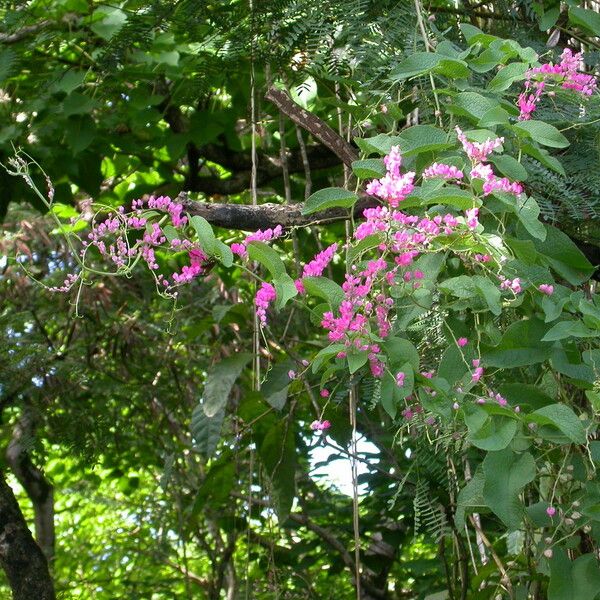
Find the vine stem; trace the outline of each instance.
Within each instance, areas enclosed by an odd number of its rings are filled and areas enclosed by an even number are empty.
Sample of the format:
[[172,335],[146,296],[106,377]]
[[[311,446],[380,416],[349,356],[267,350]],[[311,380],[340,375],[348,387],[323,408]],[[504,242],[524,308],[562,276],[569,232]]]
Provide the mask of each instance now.
[[[433,48],[429,40],[422,15],[420,0],[414,0],[418,26],[425,45],[426,52],[431,52]],[[436,116],[441,127],[443,124],[439,100],[433,76],[430,72],[429,76],[436,107]]]
[[352,440],[351,444],[352,450],[351,463],[353,495],[353,516],[354,548],[355,571],[356,589],[356,596],[357,600],[361,600],[361,573],[360,550],[359,507],[358,490],[357,429],[357,421],[356,417],[357,409],[356,386],[352,385],[349,390],[350,410],[350,422],[352,429]]

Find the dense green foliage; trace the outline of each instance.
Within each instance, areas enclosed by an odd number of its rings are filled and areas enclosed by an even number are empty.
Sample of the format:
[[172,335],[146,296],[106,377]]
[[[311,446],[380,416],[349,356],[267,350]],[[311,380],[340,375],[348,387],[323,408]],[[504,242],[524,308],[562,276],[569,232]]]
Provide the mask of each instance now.
[[[354,543],[359,537],[362,598],[595,600],[600,588],[600,503],[598,415],[600,408],[600,304],[592,278],[598,253],[600,95],[584,98],[560,87],[542,100],[532,120],[519,122],[516,102],[529,68],[558,59],[565,45],[581,43],[588,70],[596,67],[600,16],[576,4],[491,3],[486,5],[406,2],[332,1],[318,11],[310,1],[123,3],[118,6],[73,0],[4,7],[0,54],[0,110],[6,118],[0,133],[1,162],[15,172],[13,145],[26,151],[34,186],[0,168],[0,199],[3,212],[0,365],[1,447],[17,446],[54,487],[56,546],[50,565],[60,598],[356,598]],[[178,289],[177,303],[160,296],[143,262],[109,277],[102,256],[90,252],[83,271],[77,255],[92,218],[147,194],[179,194],[215,203],[252,204],[252,133],[255,132],[258,202],[300,203],[318,224],[298,227],[271,243],[250,242],[248,263],[216,250],[214,235],[225,244],[243,241],[242,233],[201,222],[174,233],[200,243],[212,260],[209,273]],[[460,221],[455,232],[434,238],[411,268],[424,272],[420,288],[397,279],[385,289],[393,300],[391,338],[370,333],[369,342],[383,345],[384,377],[373,377],[368,351],[332,345],[321,325],[324,312],[339,310],[344,276],[381,256],[384,234],[351,239],[361,221],[318,223],[319,210],[354,206],[368,182],[386,173],[382,158],[399,144],[405,169],[416,172],[416,188],[398,207],[419,217],[452,214]],[[490,159],[497,174],[524,183],[525,194],[484,193],[475,177],[462,187],[420,176],[435,160],[469,172],[471,165],[454,130],[457,124],[477,143],[503,135],[504,144]],[[293,98],[353,142],[360,159],[351,169],[262,97],[271,82],[291,90]],[[307,294],[299,295],[292,281],[317,252],[336,242],[347,245],[319,277],[303,279]],[[274,282],[278,298],[268,313],[268,325],[259,330],[253,303],[260,282]],[[18,484],[19,474],[8,456],[3,467],[30,523],[39,507]],[[157,249],[159,273],[173,273],[186,265],[186,253]],[[83,285],[64,295],[47,292],[72,272],[85,273]],[[353,510],[349,459],[357,449],[359,510]],[[500,290],[500,276],[521,280],[523,291]],[[332,421],[324,435],[309,430],[313,419]],[[465,211],[480,208],[478,227],[468,226]],[[473,377],[474,359],[486,369],[482,381]],[[492,390],[504,401],[477,403]],[[393,381],[398,369],[406,375],[403,387]]]

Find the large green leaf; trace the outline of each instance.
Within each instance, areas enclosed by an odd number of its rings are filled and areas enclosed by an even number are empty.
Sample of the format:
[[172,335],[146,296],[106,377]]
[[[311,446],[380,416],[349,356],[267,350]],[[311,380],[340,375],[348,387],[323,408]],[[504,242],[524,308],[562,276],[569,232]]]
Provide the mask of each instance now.
[[280,522],[285,521],[289,515],[295,494],[296,447],[293,422],[289,419],[284,422],[276,422],[266,433],[258,445],[258,450],[260,457],[270,481],[272,503]]
[[456,526],[459,531],[463,531],[465,524],[465,518],[467,513],[478,512],[487,508],[483,495],[483,491],[485,479],[483,471],[479,469],[472,478],[460,491],[457,498],[457,505],[455,513],[455,520]]
[[217,363],[209,370],[205,384],[202,404],[204,412],[208,417],[212,417],[225,407],[234,383],[252,357],[250,353],[241,353],[234,356],[224,359]]
[[595,600],[600,592],[600,569],[596,557],[592,554],[584,554],[571,562],[564,549],[556,547],[550,560],[550,579],[548,587],[548,600]]
[[211,225],[205,218],[195,215],[190,218],[190,223],[195,231],[203,250],[209,255],[213,255],[216,247],[216,239]]
[[449,142],[447,133],[437,127],[430,125],[416,125],[403,130],[398,136],[400,148],[404,156],[410,156],[422,153],[450,148],[453,144]]
[[225,413],[224,409],[218,410],[214,415],[210,417],[206,415],[202,403],[198,403],[192,412],[191,425],[191,432],[195,443],[195,447],[205,458],[210,458],[213,454],[216,448],[221,435],[221,431]]
[[541,342],[549,326],[537,319],[523,319],[512,324],[508,327],[497,346],[490,348],[483,356],[484,361],[487,366],[503,368],[511,368],[525,366],[542,362],[550,357],[552,350],[552,343]]
[[258,241],[251,241],[247,246],[248,254],[251,259],[256,261],[267,268],[273,278],[281,277],[286,274],[285,266],[278,253],[266,243]]
[[337,309],[344,298],[344,294],[343,290],[336,282],[324,277],[304,277],[302,280],[303,285],[308,293],[326,300],[333,309]]
[[504,523],[511,531],[520,528],[524,513],[524,505],[520,499],[520,495],[524,487],[535,479],[536,473],[535,461],[532,455],[528,452],[520,454],[514,452],[509,448],[500,451],[488,453],[483,463],[483,468],[485,479],[483,490],[483,496],[486,504]]
[[597,37],[600,36],[600,15],[597,11],[583,8],[576,6],[569,6],[569,20],[571,24],[581,28]]
[[541,145],[556,148],[566,148],[569,144],[568,139],[555,127],[542,121],[535,120],[521,121],[511,127],[520,134],[529,137]]
[[539,409],[527,416],[527,419],[540,425],[551,425],[559,430],[572,442],[576,444],[585,444],[587,439],[583,425],[571,408],[564,404],[553,404]]
[[357,200],[356,194],[345,189],[334,187],[330,187],[319,190],[310,196],[305,203],[302,212],[303,215],[307,215],[330,208],[337,207],[350,208]]

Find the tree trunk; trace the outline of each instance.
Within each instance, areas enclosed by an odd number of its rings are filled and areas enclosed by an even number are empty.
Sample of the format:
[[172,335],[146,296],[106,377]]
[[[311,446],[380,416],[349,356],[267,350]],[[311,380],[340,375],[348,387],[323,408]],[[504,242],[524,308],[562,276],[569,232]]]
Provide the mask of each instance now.
[[14,600],[55,600],[54,586],[49,571],[47,561],[42,551],[33,538],[28,528],[12,490],[6,482],[4,475],[0,470],[0,564],[5,572],[12,590]]
[[6,459],[11,469],[33,504],[36,540],[51,565],[54,556],[55,544],[54,513],[54,504],[53,487],[45,477],[43,471],[34,465],[26,448],[23,444],[23,440],[34,434],[34,421],[32,412],[29,408],[25,408],[22,416],[14,428],[13,435],[6,452]]

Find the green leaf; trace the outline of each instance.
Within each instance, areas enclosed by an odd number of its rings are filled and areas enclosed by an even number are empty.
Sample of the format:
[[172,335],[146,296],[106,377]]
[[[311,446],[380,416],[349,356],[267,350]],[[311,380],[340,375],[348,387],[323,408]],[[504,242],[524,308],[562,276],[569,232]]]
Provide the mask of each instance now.
[[481,127],[490,127],[498,125],[507,125],[509,122],[509,113],[504,109],[498,105],[496,105],[485,112],[485,113],[476,124]]
[[295,362],[291,360],[285,360],[285,361],[274,364],[269,371],[266,378],[261,387],[261,391],[264,396],[266,401],[276,410],[280,410],[284,407],[287,400],[288,390],[290,384],[289,371],[296,368]]
[[512,128],[518,133],[532,139],[541,145],[556,148],[566,148],[570,143],[566,137],[555,127],[542,121],[534,120],[527,121],[522,121],[512,125]]
[[571,562],[563,548],[555,547],[550,562],[550,579],[548,587],[548,600],[596,600],[600,589],[600,569],[594,555],[589,553],[578,557],[575,561]]
[[571,24],[581,28],[597,37],[600,36],[600,14],[594,10],[585,9],[577,6],[569,6],[569,20]]
[[459,531],[463,531],[465,524],[465,517],[467,513],[479,512],[483,509],[487,508],[483,495],[483,491],[485,479],[483,471],[479,468],[475,473],[472,478],[460,491],[457,498],[457,505],[455,513],[455,520],[456,526]]
[[386,174],[386,167],[381,159],[367,159],[363,160],[359,160],[352,162],[352,169],[355,175],[360,179],[381,178]]
[[455,96],[448,109],[455,114],[466,116],[475,122],[479,122],[490,110],[497,107],[498,103],[476,92],[462,92]]
[[464,299],[470,298],[477,295],[477,289],[475,285],[474,278],[466,275],[463,275],[447,279],[439,283],[439,289],[445,293],[449,293],[459,298]]
[[278,277],[286,274],[285,266],[277,252],[266,243],[258,241],[252,241],[247,244],[248,255],[251,259],[257,261],[266,268],[274,279]]
[[593,266],[569,237],[565,233],[550,225],[544,224],[546,231],[546,240],[533,239],[536,249],[547,261],[550,267],[566,280],[573,285],[578,285],[588,280],[595,270]]
[[566,176],[564,169],[560,161],[555,157],[550,155],[548,151],[542,148],[538,148],[528,144],[523,144],[522,147],[523,152],[534,158],[543,165],[561,175]]
[[499,344],[483,354],[483,358],[486,365],[491,367],[506,368],[512,368],[530,365],[542,362],[549,358],[552,352],[552,344],[541,341],[547,330],[547,326],[541,321],[537,319],[525,319],[511,324],[505,332]]
[[487,89],[496,92],[507,90],[515,81],[520,81],[524,79],[526,71],[529,69],[529,63],[516,62],[509,64],[500,70],[488,84]]
[[524,197],[522,196],[516,200],[515,211],[520,221],[531,236],[539,240],[544,241],[546,238],[547,233],[543,223],[539,220],[540,208],[534,197]]
[[408,339],[393,336],[386,339],[383,345],[384,350],[390,361],[390,364],[398,366],[399,364],[409,363],[415,372],[419,370],[420,359],[419,354],[416,348]]
[[294,424],[290,418],[284,423],[278,422],[268,430],[265,436],[258,444],[258,452],[267,474],[271,483],[271,497],[274,508],[280,523],[287,519],[293,503],[295,491],[296,446],[294,436]]
[[63,109],[63,113],[65,117],[69,117],[73,115],[83,115],[89,113],[97,107],[97,102],[93,98],[76,92],[74,92],[65,98],[62,105]]
[[543,15],[539,19],[539,24],[538,24],[540,31],[547,31],[555,25],[560,15],[560,6],[554,6],[544,11]]
[[346,346],[343,344],[333,344],[324,348],[317,353],[313,359],[312,364],[312,372],[317,373],[323,363],[330,360],[332,357],[336,356],[339,352],[346,351]]
[[208,417],[205,412],[202,403],[198,403],[195,407],[192,413],[191,424],[191,430],[192,436],[195,442],[195,447],[204,458],[209,458],[213,455],[219,441],[221,434],[222,424],[224,419],[225,413],[224,409],[218,410],[212,417]]
[[481,449],[489,451],[497,451],[502,450],[508,446],[514,437],[517,431],[518,424],[515,419],[501,416],[488,416],[483,425],[476,430],[469,432],[468,439],[473,445]]
[[302,277],[302,282],[307,292],[312,295],[322,298],[328,302],[332,309],[337,309],[343,300],[344,298],[344,293],[341,287],[336,282],[324,277]]
[[542,341],[555,341],[573,337],[582,338],[595,337],[599,334],[585,326],[584,322],[577,320],[569,320],[557,323],[550,329],[542,339]]
[[295,297],[298,293],[297,289],[292,278],[286,273],[279,275],[273,279],[273,283],[276,293],[276,301],[275,305],[278,310],[281,310],[291,298]]
[[356,194],[347,190],[342,188],[331,187],[322,189],[314,193],[305,202],[302,212],[303,215],[307,215],[330,208],[338,207],[348,208],[353,206],[357,199]]
[[118,8],[107,6],[101,6],[93,12],[92,17],[93,24],[89,28],[97,35],[103,39],[108,41],[121,29],[127,20],[127,14]]
[[86,71],[79,71],[72,69],[68,69],[59,80],[52,84],[51,91],[56,92],[62,92],[69,94],[79,87],[83,82],[86,76]]
[[214,365],[208,372],[204,388],[203,401],[202,405],[205,413],[208,417],[212,417],[226,406],[233,385],[246,365],[253,356],[248,353],[240,353],[235,356],[224,359]]
[[503,175],[515,181],[525,181],[528,176],[527,170],[525,168],[522,164],[510,155],[503,154],[501,155],[492,155],[489,160],[494,164]]
[[452,147],[454,144],[448,141],[448,135],[443,130],[431,125],[416,125],[403,130],[398,136],[398,140],[403,156],[410,156],[422,153],[446,149]]
[[396,136],[392,136],[385,134],[379,134],[369,138],[354,138],[355,142],[362,152],[367,155],[374,154],[378,154],[382,156],[388,154],[393,146],[399,144],[400,138]]
[[219,239],[215,239],[215,243],[214,254],[224,266],[228,268],[232,266],[234,258],[233,253],[228,245],[224,243]]
[[432,191],[424,192],[422,188],[416,188],[414,192],[401,203],[401,207],[406,208],[417,206],[439,204],[437,205],[451,206],[460,210],[466,210],[480,203],[469,191],[459,189],[455,186],[446,186]]
[[394,68],[390,74],[390,78],[395,81],[409,78],[426,73],[430,71],[437,66],[444,57],[435,53],[427,52],[413,52],[398,65]]
[[172,225],[165,225],[162,227],[162,231],[165,237],[169,243],[174,239],[178,239],[178,238],[180,234]]
[[587,439],[583,425],[571,408],[564,404],[553,404],[539,409],[529,415],[527,419],[542,425],[552,425],[558,429],[570,440],[576,444],[585,444]]
[[368,351],[363,351],[353,350],[348,352],[347,357],[347,361],[349,369],[350,374],[354,374],[356,372],[366,364],[368,359]]
[[477,291],[480,293],[490,310],[495,315],[500,315],[502,311],[501,300],[501,294],[499,288],[486,277],[480,276],[473,276],[473,282]]
[[520,499],[520,493],[525,486],[535,479],[536,473],[535,460],[530,453],[518,454],[507,448],[503,450],[488,453],[483,462],[483,470],[485,477],[483,496],[486,504],[505,524],[511,531],[520,528],[524,513],[524,506]]
[[216,239],[212,227],[205,218],[195,215],[190,218],[190,223],[194,229],[197,237],[203,250],[209,255],[214,255],[216,246]]

